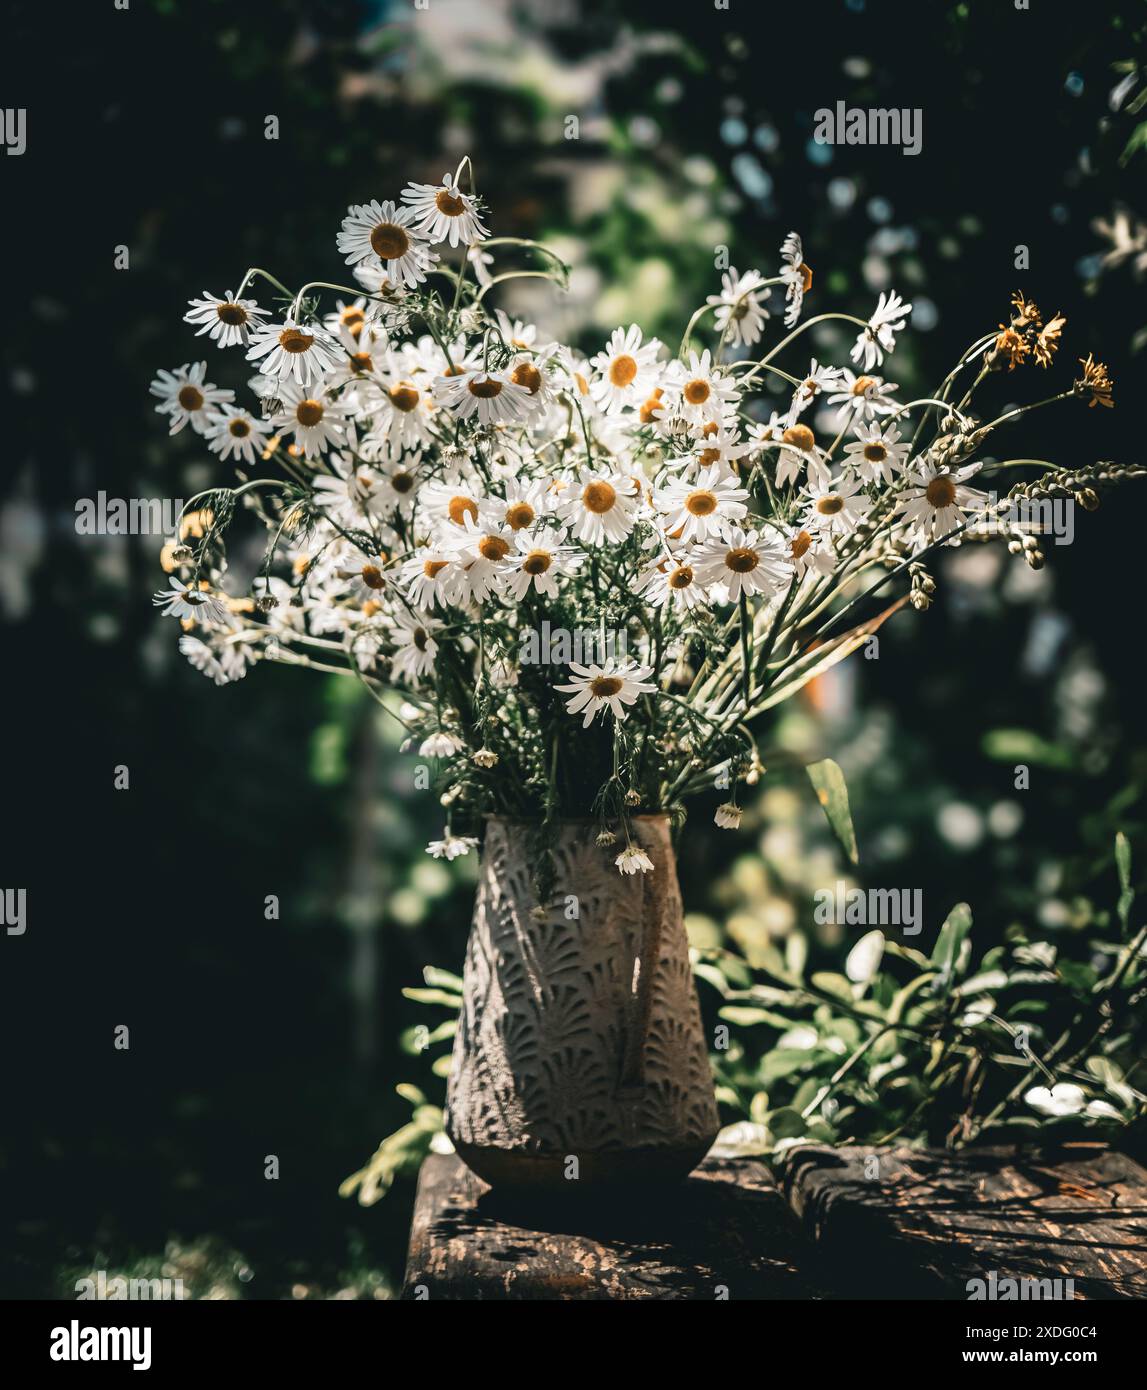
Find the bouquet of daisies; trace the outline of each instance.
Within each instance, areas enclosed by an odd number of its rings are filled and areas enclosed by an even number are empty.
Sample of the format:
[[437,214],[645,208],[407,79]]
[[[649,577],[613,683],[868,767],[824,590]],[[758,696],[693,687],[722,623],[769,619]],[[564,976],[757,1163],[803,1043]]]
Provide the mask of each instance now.
[[[224,685],[264,660],[345,674],[361,682],[405,728],[418,753],[434,762],[447,828],[429,852],[451,858],[470,849],[479,816],[499,812],[552,832],[563,817],[595,818],[623,873],[653,869],[628,830],[633,814],[678,811],[699,789],[728,789],[716,823],[737,826],[739,785],[761,775],[753,721],[858,647],[900,603],[927,609],[935,587],[927,559],[938,547],[998,535],[1033,567],[1043,563],[1038,524],[1016,509],[1065,496],[1092,510],[1102,484],[1141,470],[1106,464],[1070,473],[1043,462],[987,454],[998,432],[1027,411],[1071,398],[1111,407],[1112,381],[1092,357],[1052,396],[987,420],[973,413],[973,397],[988,373],[1053,365],[1065,323],[1017,293],[1007,322],[971,343],[930,397],[903,402],[882,372],[913,307],[889,291],[866,320],[835,312],[801,318],[814,277],[795,232],[785,238],[775,274],[727,269],[672,353],[636,325],[618,328],[591,358],[492,307],[499,284],[529,274],[564,284],[567,267],[539,243],[490,236],[468,159],[451,177],[348,210],[336,243],[357,284],[312,282],[292,291],[264,269],[248,269],[235,292],[192,299],[185,320],[247,370],[250,403],[207,381],[204,361],[159,373],[151,389],[174,434],[189,426],[237,477],[191,500],[162,555],[170,586],[155,601],[184,627],[180,648],[195,668]],[[264,558],[239,584],[227,566],[227,531],[244,514],[266,529]],[[798,339],[813,325],[832,319],[856,328],[847,364],[810,362]],[[989,474],[1023,466],[1035,474],[1000,499],[982,486]],[[858,623],[869,597],[900,584],[903,595]],[[784,326],[766,352],[762,340],[777,318]],[[249,294],[259,281],[270,288],[264,305]]]

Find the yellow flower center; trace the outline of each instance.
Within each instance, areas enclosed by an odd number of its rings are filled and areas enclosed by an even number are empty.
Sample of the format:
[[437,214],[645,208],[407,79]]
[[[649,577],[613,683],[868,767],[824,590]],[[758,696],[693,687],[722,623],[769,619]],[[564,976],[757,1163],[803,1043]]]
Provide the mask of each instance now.
[[865,445],[863,451],[863,455],[866,460],[870,462],[882,462],[888,457],[888,451],[885,445],[879,442],[872,442]]
[[240,326],[246,323],[248,319],[247,311],[240,304],[233,302],[228,302],[216,305],[216,312],[219,319],[225,324],[232,326]]
[[525,557],[522,563],[522,570],[531,576],[545,573],[551,566],[553,559],[551,554],[543,550],[531,550]]
[[478,549],[480,554],[489,561],[500,561],[504,559],[510,548],[509,544],[504,538],[496,536],[486,536],[479,542]]
[[852,394],[855,396],[861,396],[876,385],[876,379],[862,374],[855,382],[852,388]]
[[681,566],[674,570],[668,577],[667,581],[668,587],[677,590],[687,589],[693,583],[693,569],[688,566]]
[[642,424],[650,424],[655,417],[654,413],[660,408],[663,393],[661,388],[656,388],[641,407],[639,413]]
[[458,217],[466,210],[466,204],[463,197],[451,192],[445,188],[441,188],[435,196],[435,203],[438,210],[448,217]]
[[582,497],[583,503],[587,510],[596,514],[603,514],[611,510],[615,504],[617,499],[616,491],[610,483],[600,480],[587,484],[583,491]]
[[759,563],[759,556],[750,548],[741,547],[731,549],[725,554],[725,567],[735,573],[741,574],[748,573],[755,569]]
[[515,531],[528,527],[533,521],[535,517],[534,509],[528,503],[518,502],[509,506],[506,510],[505,519],[508,525]]
[[710,515],[717,509],[718,499],[712,491],[706,490],[699,490],[690,494],[686,500],[685,507],[692,515],[700,517]]
[[511,380],[528,391],[532,395],[536,395],[541,386],[542,382],[541,372],[531,363],[523,362],[517,365],[511,374]]
[[811,451],[815,445],[815,437],[813,432],[807,425],[799,424],[787,428],[783,433],[782,438],[783,442],[792,446],[801,451]]
[[365,564],[361,571],[361,577],[365,585],[372,590],[381,590],[384,586],[384,579],[381,570],[373,564]]
[[373,369],[373,363],[371,354],[364,352],[358,352],[350,355],[350,363],[353,370],[358,373],[370,373]]
[[370,233],[370,242],[372,249],[379,258],[384,261],[398,259],[406,254],[410,246],[409,236],[402,226],[394,223],[385,222],[377,225]]
[[441,561],[429,560],[424,563],[423,569],[425,576],[431,579],[436,578],[439,573],[447,567],[448,561]]
[[414,486],[414,476],[408,472],[396,472],[390,480],[393,491],[400,494],[405,494],[411,491]]
[[314,336],[303,332],[296,328],[286,328],[279,334],[279,345],[286,352],[297,355],[306,352],[314,344]]
[[950,477],[942,475],[931,480],[926,486],[925,493],[928,502],[933,508],[940,509],[949,506],[954,502],[956,494],[956,486]]
[[457,495],[451,499],[447,509],[451,521],[458,525],[463,525],[467,514],[477,520],[478,514],[477,504],[471,499],[463,495]]
[[412,644],[420,651],[425,651],[430,637],[424,628],[419,627],[415,629],[412,635]]
[[352,332],[360,331],[365,322],[365,312],[357,306],[348,306],[341,311],[340,318],[342,325]]
[[184,411],[193,412],[200,410],[204,404],[204,396],[195,386],[185,385],[178,393],[178,402]]
[[471,379],[468,383],[468,390],[474,396],[480,399],[491,399],[497,397],[503,389],[503,383],[495,378],[486,376],[483,380]]
[[296,408],[296,416],[298,423],[305,427],[312,427],[318,424],[323,418],[324,408],[320,402],[314,399],[306,399],[299,402]]
[[700,405],[707,401],[711,393],[711,387],[705,379],[694,379],[685,384],[683,391],[683,396],[690,405]]
[[408,413],[416,408],[420,399],[420,394],[414,386],[407,382],[400,382],[388,390],[389,398],[393,406],[398,410],[404,413]]
[[816,509],[821,515],[832,516],[840,513],[845,505],[844,499],[840,494],[830,493],[821,497],[816,504]]
[[234,418],[229,422],[228,431],[233,437],[242,439],[248,437],[251,432],[250,424],[245,419],[239,418]]
[[623,688],[623,681],[619,678],[612,676],[600,676],[593,679],[590,684],[590,690],[593,696],[599,698],[607,698],[617,695]]
[[807,531],[803,530],[791,539],[791,553],[794,560],[801,558],[809,549],[812,544],[812,537]]
[[804,293],[808,293],[811,288],[813,277],[813,271],[806,263],[802,262],[798,268],[802,278],[802,289]]
[[636,377],[638,368],[635,359],[626,353],[617,357],[609,364],[609,379],[614,386],[621,388],[628,386]]

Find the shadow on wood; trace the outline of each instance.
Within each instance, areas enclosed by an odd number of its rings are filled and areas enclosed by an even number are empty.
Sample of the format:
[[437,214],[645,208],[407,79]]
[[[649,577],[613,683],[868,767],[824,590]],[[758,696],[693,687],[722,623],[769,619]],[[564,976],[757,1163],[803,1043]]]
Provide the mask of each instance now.
[[1128,1157],[1096,1146],[1078,1145],[1047,1155],[1003,1149],[946,1153],[810,1147],[791,1150],[784,1167],[783,1186],[817,1252],[816,1274],[836,1291],[854,1296],[898,1298],[968,1298],[967,1282],[995,1272],[998,1279],[1074,1280],[1074,1298],[1147,1298],[1147,1173]]
[[805,1273],[811,1262],[804,1241],[765,1164],[755,1159],[709,1159],[685,1182],[599,1198],[516,1197],[492,1192],[453,1155],[430,1155],[420,1175],[403,1298],[460,1299],[801,1299],[819,1296]]

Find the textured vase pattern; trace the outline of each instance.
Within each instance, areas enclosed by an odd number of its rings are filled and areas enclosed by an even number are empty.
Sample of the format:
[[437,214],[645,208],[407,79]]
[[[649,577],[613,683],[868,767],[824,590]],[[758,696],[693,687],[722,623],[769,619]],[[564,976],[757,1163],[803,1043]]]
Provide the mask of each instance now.
[[494,819],[488,825],[464,970],[464,1000],[454,1046],[446,1113],[446,1129],[456,1144],[538,1157],[615,1153],[635,1149],[696,1150],[695,1163],[718,1132],[718,1114],[682,917],[681,899],[666,818],[636,818],[633,835],[656,865],[653,873],[622,877],[613,863],[619,849],[595,846],[592,826],[566,824],[555,849],[557,873],[553,897],[540,913],[532,884],[528,826]]

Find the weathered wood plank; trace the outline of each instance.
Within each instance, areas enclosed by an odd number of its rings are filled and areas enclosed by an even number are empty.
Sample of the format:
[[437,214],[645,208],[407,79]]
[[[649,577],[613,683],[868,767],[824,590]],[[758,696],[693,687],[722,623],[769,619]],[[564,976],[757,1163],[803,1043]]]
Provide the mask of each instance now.
[[606,1199],[537,1197],[517,1200],[491,1191],[453,1155],[430,1155],[420,1171],[403,1298],[547,1300],[812,1298],[820,1295],[803,1270],[811,1263],[804,1241],[765,1164],[755,1159],[707,1159],[685,1183]]
[[1075,1298],[1147,1298],[1147,1172],[1131,1159],[1097,1146],[1079,1145],[1045,1156],[1000,1149],[946,1153],[805,1146],[790,1151],[783,1172],[783,1188],[817,1250],[817,1270],[830,1271],[834,1290],[869,1297],[968,1297],[967,1281],[995,1272],[998,1278],[1073,1279]]

